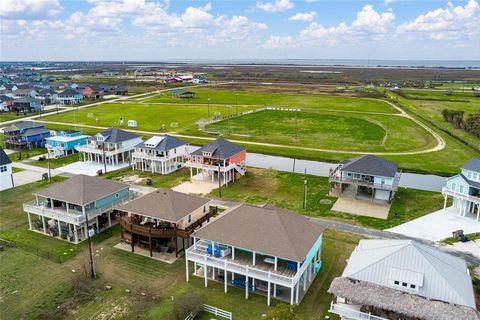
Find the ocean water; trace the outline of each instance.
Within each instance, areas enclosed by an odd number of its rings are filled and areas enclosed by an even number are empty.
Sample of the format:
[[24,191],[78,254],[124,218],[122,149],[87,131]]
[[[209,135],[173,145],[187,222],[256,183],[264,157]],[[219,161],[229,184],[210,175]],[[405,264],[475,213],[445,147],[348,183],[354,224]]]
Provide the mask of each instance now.
[[435,67],[458,68],[480,68],[480,60],[379,60],[357,59],[184,59],[174,60],[172,59],[165,62],[172,63],[209,64],[216,65],[285,65],[320,66],[338,66],[361,67]]

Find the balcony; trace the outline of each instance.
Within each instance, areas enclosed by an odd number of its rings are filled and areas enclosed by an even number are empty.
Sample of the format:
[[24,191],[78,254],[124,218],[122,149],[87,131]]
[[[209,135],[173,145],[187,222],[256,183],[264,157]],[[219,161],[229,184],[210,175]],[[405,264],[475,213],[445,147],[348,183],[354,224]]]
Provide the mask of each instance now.
[[332,302],[330,306],[329,312],[332,313],[336,314],[342,317],[342,319],[355,320],[387,320],[389,319],[377,316],[362,312],[351,307],[348,307],[348,305],[336,304]]
[[169,160],[176,157],[176,155],[174,156],[170,156],[167,154],[160,155],[152,154],[141,152],[136,152],[136,151],[132,153],[132,159],[136,159],[134,158],[141,159],[145,159],[157,161],[164,161]]
[[262,256],[258,255],[255,265],[253,265],[251,256],[246,253],[239,250],[235,250],[235,259],[232,259],[232,252],[224,249],[225,255],[217,257],[207,253],[207,249],[210,241],[201,240],[186,250],[186,258],[191,261],[217,268],[238,274],[255,278],[260,280],[269,282],[288,287],[292,287],[299,279],[307,267],[307,264],[303,264],[298,271],[294,271],[286,267],[286,263],[280,263],[275,272],[273,264],[261,259]]
[[384,190],[394,191],[398,188],[398,184],[402,173],[397,173],[394,178],[392,185],[374,183],[369,180],[364,179],[346,178],[341,176],[340,172],[334,171],[329,176],[329,182],[333,182],[350,184]]
[[442,190],[442,194],[450,196],[464,200],[480,204],[480,197],[475,196],[458,192],[451,190],[445,187],[443,187]]
[[126,147],[116,148],[112,147],[103,149],[101,145],[91,144],[86,144],[88,145],[77,146],[75,147],[77,151],[82,152],[99,154],[103,154],[105,152],[106,155],[109,156],[132,150],[135,148],[133,147]]

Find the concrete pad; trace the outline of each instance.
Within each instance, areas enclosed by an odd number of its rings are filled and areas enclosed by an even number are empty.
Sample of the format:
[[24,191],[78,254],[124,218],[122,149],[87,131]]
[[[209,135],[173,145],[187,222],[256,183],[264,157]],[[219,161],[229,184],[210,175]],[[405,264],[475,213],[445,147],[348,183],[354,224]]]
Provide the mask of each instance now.
[[205,195],[218,188],[218,183],[213,183],[209,181],[194,180],[190,180],[192,181],[185,182],[177,186],[172,188],[172,190],[179,192],[190,194]]
[[[154,251],[152,251],[152,257],[150,257],[150,253],[149,249],[141,248],[137,246],[135,246],[134,251],[132,254],[137,254],[143,256],[163,262],[170,264],[174,263],[177,259],[183,255],[183,252],[178,254],[178,258],[175,257],[175,253],[171,253],[161,252],[161,253]],[[115,248],[126,251],[131,252],[131,245],[123,242],[121,242],[114,246],[114,248]]]
[[12,154],[18,152],[16,150],[8,149],[4,149],[4,151],[7,155]]
[[385,204],[381,203],[372,202],[364,200],[357,200],[353,198],[338,198],[331,210],[335,211],[349,213],[355,215],[365,216],[382,219],[387,219],[391,205],[386,203]]
[[452,236],[452,232],[458,230],[463,230],[465,234],[480,232],[480,222],[468,217],[463,217],[450,207],[445,210],[442,209],[432,213],[392,228],[385,230],[392,232],[402,234],[407,236],[414,237],[437,242]]
[[479,240],[464,242],[457,242],[452,245],[447,245],[447,248],[451,248],[451,249],[463,252],[465,252],[469,253],[478,258],[480,258],[480,238]]
[[27,184],[34,182],[39,181],[42,179],[42,173],[36,171],[26,170],[25,170],[13,173],[13,175],[14,187],[15,187]]
[[[104,170],[104,165],[101,163],[87,161],[83,162],[84,161],[79,161],[74,163],[63,166],[56,169],[57,171],[69,173],[74,174],[82,174],[90,176],[96,176],[98,170]],[[109,172],[125,168],[130,164],[126,163],[124,164],[120,164],[117,166],[107,165],[107,172]]]

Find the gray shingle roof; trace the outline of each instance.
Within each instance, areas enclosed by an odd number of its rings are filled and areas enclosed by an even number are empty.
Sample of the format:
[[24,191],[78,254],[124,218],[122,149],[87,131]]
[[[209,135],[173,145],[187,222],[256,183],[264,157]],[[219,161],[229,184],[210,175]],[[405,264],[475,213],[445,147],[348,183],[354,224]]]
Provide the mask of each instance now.
[[44,127],[44,125],[42,124],[30,121],[26,121],[24,122],[20,122],[16,123],[4,128],[4,131],[7,132],[14,131],[18,131],[30,128]]
[[105,142],[114,143],[122,142],[140,137],[140,136],[131,132],[126,131],[116,128],[111,128],[104,130],[99,133],[100,134],[104,137],[105,137]]
[[323,232],[323,228],[317,224],[310,222],[308,218],[298,215],[286,210],[272,206],[259,207],[251,205],[240,205],[194,233],[195,238],[196,237],[257,252],[299,262],[303,262],[311,248]]
[[395,177],[399,166],[395,163],[379,157],[372,155],[363,155],[365,156],[356,157],[346,161],[342,162],[343,164],[342,171],[346,171],[356,173],[372,175],[388,177]]
[[21,97],[17,99],[14,100],[14,104],[17,103],[27,103],[38,102],[38,100],[33,98],[30,96],[24,96],[26,97]]
[[81,96],[81,93],[73,89],[69,88],[70,89],[66,89],[58,94],[58,97],[68,97],[78,95],[80,94]]
[[178,192],[168,189],[160,189],[133,200],[117,208],[118,210],[159,219],[173,223],[175,223],[181,220],[194,211],[200,208],[212,200],[210,199]]
[[8,164],[12,162],[5,152],[1,147],[0,150],[0,165],[4,165]]
[[33,129],[28,129],[24,131],[21,135],[25,137],[27,137],[42,134],[50,133],[50,130],[43,128],[31,128]]
[[84,205],[118,192],[129,187],[128,185],[110,180],[87,176],[85,175],[76,175],[76,176],[47,188],[39,191],[33,194],[79,205]]
[[221,160],[226,159],[243,151],[247,149],[239,145],[233,143],[225,139],[219,138],[214,141],[195,151],[190,154],[202,156],[203,152],[207,152],[212,153],[212,158],[219,159]]
[[[165,151],[170,150],[187,144],[189,143],[185,141],[173,136],[167,135],[161,135],[157,136],[153,136],[163,138],[156,146],[154,149],[160,151]],[[148,140],[144,141],[143,141],[134,147],[138,148],[148,148],[144,144],[149,141]]]
[[462,169],[473,171],[480,172],[480,158],[471,158],[467,163],[462,166]]

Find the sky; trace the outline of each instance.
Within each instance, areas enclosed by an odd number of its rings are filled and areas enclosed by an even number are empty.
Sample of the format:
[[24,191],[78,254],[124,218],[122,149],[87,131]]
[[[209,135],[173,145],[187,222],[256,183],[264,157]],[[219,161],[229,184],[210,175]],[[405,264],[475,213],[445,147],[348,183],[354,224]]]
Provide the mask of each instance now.
[[121,61],[160,61],[182,59],[358,59],[384,60],[480,60],[480,0],[455,1],[391,0],[365,1],[279,0],[238,1],[232,0],[212,1],[96,0],[0,0],[0,61],[46,60],[51,61],[94,60]]

